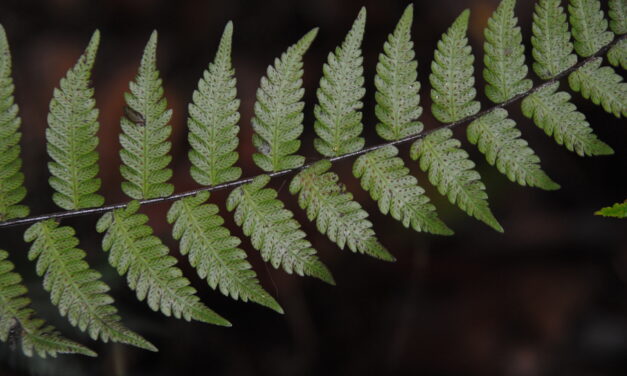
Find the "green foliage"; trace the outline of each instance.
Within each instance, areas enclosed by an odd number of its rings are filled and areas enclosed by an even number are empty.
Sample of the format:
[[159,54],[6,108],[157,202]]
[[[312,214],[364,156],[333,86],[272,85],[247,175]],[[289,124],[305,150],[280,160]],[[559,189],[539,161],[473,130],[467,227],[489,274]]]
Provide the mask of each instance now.
[[281,268],[289,274],[294,272],[299,275],[313,276],[331,284],[335,284],[333,277],[325,265],[317,258],[315,250],[311,247],[311,243],[305,239],[305,233],[300,230],[300,224],[293,217],[293,213],[284,208],[283,203],[277,199],[277,192],[270,188],[264,188],[268,183],[270,179],[267,175],[260,175],[251,182],[237,188],[231,192],[227,200],[227,208],[230,212],[235,210],[234,217],[236,224],[242,227],[244,234],[251,237],[251,242],[254,248],[260,251],[263,261],[269,261],[274,268]]
[[623,82],[623,78],[619,75],[610,67],[601,67],[602,62],[602,58],[596,58],[570,74],[568,78],[569,84],[572,90],[580,92],[584,98],[591,99],[594,103],[603,107],[606,112],[613,113],[616,117],[627,116],[627,84]]
[[538,187],[547,190],[558,190],[560,186],[553,181],[540,168],[540,159],[528,145],[526,141],[520,138],[521,133],[516,127],[516,123],[508,117],[507,111],[502,108],[498,108],[472,122],[467,129],[467,135],[470,142],[477,145],[480,151],[486,156],[486,160],[492,165],[496,165],[497,169],[512,181],[524,186]]
[[109,263],[116,268],[120,275],[127,275],[127,283],[131,289],[136,291],[138,300],[142,301],[146,299],[150,308],[155,311],[160,310],[164,315],[182,318],[189,321],[193,319],[204,322],[219,325],[230,326],[231,324],[201,303],[195,294],[196,290],[190,286],[189,280],[182,275],[182,271],[176,265],[176,258],[169,256],[169,249],[156,236],[152,235],[152,228],[146,225],[148,217],[142,214],[136,214],[140,206],[137,201],[132,201],[123,209],[117,209],[102,216],[97,224],[97,231],[101,233],[106,231],[102,244],[103,249],[109,252]]
[[383,47],[384,53],[379,54],[379,61],[377,65],[377,72],[374,82],[377,90],[375,94],[376,103],[375,112],[379,122],[376,126],[376,130],[379,136],[386,140],[397,140],[423,131],[423,124],[417,120],[422,113],[419,94],[420,84],[417,80],[417,63],[411,39],[411,30],[413,15],[413,6],[409,5],[405,10],[394,31],[388,38]]
[[361,109],[363,105],[362,99],[365,94],[363,70],[363,59],[361,51],[361,45],[365,28],[366,10],[362,8],[341,46],[328,55],[328,59],[323,68],[323,73],[317,93],[318,102],[314,109],[315,120],[314,127],[317,137],[314,141],[315,149],[321,154],[327,157],[337,156],[362,149],[365,143],[364,138],[360,136],[363,129]]
[[622,39],[608,51],[607,57],[609,62],[616,67],[620,66],[624,69],[627,69],[627,39]]
[[67,316],[70,323],[83,331],[88,331],[91,338],[95,340],[99,338],[105,342],[109,340],[128,344],[153,351],[158,351],[152,344],[120,323],[120,317],[116,315],[117,309],[112,305],[113,299],[107,294],[109,287],[100,280],[100,273],[90,268],[84,259],[86,254],[83,250],[76,248],[79,242],[75,235],[74,229],[67,226],[59,227],[58,223],[53,220],[46,220],[35,224],[28,228],[24,235],[24,241],[33,243],[28,253],[28,257],[31,261],[37,259],[36,271],[39,276],[45,275],[43,286],[51,295],[51,302],[58,307],[62,316]]
[[306,210],[307,216],[310,221],[316,220],[317,229],[342,249],[347,245],[351,251],[369,255],[387,261],[395,261],[395,259],[375,237],[371,222],[367,220],[368,215],[358,202],[354,201],[351,193],[345,191],[345,187],[338,182],[339,178],[336,174],[328,171],[331,167],[331,163],[327,160],[322,160],[297,174],[291,182],[289,189],[292,194],[298,194],[298,201],[301,208]]
[[238,109],[241,102],[236,97],[237,93],[235,77],[231,62],[231,48],[233,28],[232,22],[228,22],[225,28],[214,60],[204,72],[193,95],[193,102],[189,106],[189,114],[188,123],[189,131],[188,138],[191,148],[188,154],[192,164],[190,172],[196,182],[203,185],[214,185],[238,179],[242,174],[241,168],[233,166],[239,157],[237,152],[239,127],[238,123],[240,116]]
[[626,34],[627,32],[627,1],[623,0],[609,0],[609,9],[608,14],[610,18],[610,23],[609,21],[610,28],[613,32],[619,35]]
[[425,137],[416,141],[411,148],[411,158],[415,160],[419,159],[421,169],[428,172],[429,181],[436,186],[441,194],[446,195],[451,203],[455,204],[468,214],[484,222],[499,232],[504,231],[489,208],[485,191],[485,185],[481,182],[479,173],[473,169],[475,165],[469,158],[467,152],[460,148],[461,143],[453,137],[450,129],[445,128],[429,134]]
[[532,66],[536,74],[541,78],[546,80],[551,78],[574,65],[577,61],[577,57],[573,53],[573,47],[568,27],[567,17],[560,5],[561,0],[540,0],[536,3],[533,18],[532,30],[533,34],[531,40],[533,48],[532,53],[535,61]]
[[483,76],[487,83],[485,90],[487,97],[495,103],[501,103],[532,88],[532,81],[526,78],[528,69],[525,64],[524,49],[520,27],[517,26],[517,19],[514,15],[515,0],[503,0],[488,21],[488,25],[484,32],[486,40],[484,44],[485,55],[484,60],[485,67],[483,72]]
[[431,97],[433,101],[432,110],[433,116],[441,122],[446,123],[454,122],[475,114],[480,110],[480,102],[472,100],[476,97],[475,81],[473,75],[473,66],[474,58],[466,36],[470,11],[465,9],[438,42],[431,68],[432,72],[429,77],[432,86]]
[[44,358],[49,355],[55,358],[57,354],[70,353],[81,354],[89,356],[97,356],[96,353],[80,344],[65,338],[59,334],[53,326],[45,326],[44,320],[34,317],[35,311],[29,307],[31,301],[26,295],[28,291],[22,283],[22,277],[14,271],[14,264],[8,260],[8,252],[0,249],[0,340],[8,343],[10,347],[15,347],[18,341],[21,342],[22,351],[26,356],[30,357],[35,353]]
[[627,200],[622,203],[616,203],[612,206],[603,208],[594,213],[598,215],[606,217],[623,218],[627,218]]
[[101,206],[104,202],[104,198],[96,193],[101,185],[100,179],[96,177],[98,173],[98,154],[96,150],[98,143],[97,133],[99,126],[97,119],[98,111],[95,107],[94,90],[89,87],[91,71],[95,61],[96,53],[101,35],[95,31],[85,51],[74,67],[70,69],[65,77],[61,79],[59,88],[55,88],[51,102],[46,133],[48,154],[54,160],[47,165],[52,176],[49,180],[51,187],[56,191],[52,197],[54,202],[60,207],[67,210]]
[[173,231],[173,237],[180,241],[180,252],[184,255],[188,255],[190,263],[197,271],[199,276],[207,281],[212,290],[218,288],[225,295],[236,299],[240,298],[244,301],[250,300],[283,314],[282,309],[275,299],[271,296],[261,287],[254,271],[246,259],[246,253],[238,247],[241,242],[237,237],[231,235],[228,229],[223,226],[224,221],[218,213],[219,209],[215,204],[205,204],[209,197],[209,192],[201,192],[194,196],[184,198],[174,203],[168,213],[168,222],[174,224]]
[[569,0],[569,4],[568,8],[570,16],[570,21],[572,28],[572,34],[574,38],[574,46],[576,53],[583,57],[590,57],[607,44],[613,40],[613,32],[607,31],[608,23],[604,16],[603,12],[600,8],[600,0]]
[[557,92],[560,83],[555,83],[541,89],[525,98],[522,102],[522,111],[525,116],[533,119],[536,125],[545,131],[548,136],[553,136],[557,143],[564,146],[569,150],[575,152],[581,156],[590,155],[607,155],[615,153],[610,146],[599,140],[586,120],[585,115],[578,111],[575,106],[570,100],[571,96],[564,91]]
[[299,155],[293,155],[301,147],[298,138],[303,132],[303,112],[304,104],[301,100],[304,95],[302,84],[303,65],[302,58],[317,34],[318,28],[312,30],[282,54],[281,58],[275,60],[274,66],[268,67],[267,76],[261,79],[260,87],[257,92],[257,101],[255,105],[255,116],[251,121],[254,130],[253,143],[259,152],[252,155],[254,162],[264,171],[277,171],[299,167],[304,164],[304,157]]
[[120,137],[120,143],[122,147],[120,154],[123,164],[119,169],[123,177],[122,188],[125,194],[134,199],[144,199],[167,196],[173,193],[174,186],[166,182],[172,177],[172,171],[167,167],[171,160],[169,153],[171,145],[167,140],[171,133],[171,128],[168,124],[173,112],[167,108],[167,102],[164,97],[162,84],[156,64],[157,32],[154,30],[144,50],[138,73],[134,81],[129,83],[130,92],[125,93],[125,101],[132,116],[127,115],[121,118],[122,133]]
[[20,156],[21,149],[19,143],[22,135],[19,131],[21,120],[18,115],[18,107],[13,98],[14,85],[11,76],[11,57],[8,42],[4,28],[0,24],[0,221],[8,220],[16,218],[25,217],[30,213],[27,206],[18,204],[25,198],[26,190],[23,184],[24,176],[21,171],[22,163]]

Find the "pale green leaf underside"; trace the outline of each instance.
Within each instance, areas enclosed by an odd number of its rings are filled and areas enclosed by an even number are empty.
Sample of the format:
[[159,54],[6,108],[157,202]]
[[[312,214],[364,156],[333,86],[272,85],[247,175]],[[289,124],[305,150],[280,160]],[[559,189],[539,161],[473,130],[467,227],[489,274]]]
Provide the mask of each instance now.
[[237,188],[231,192],[227,200],[227,209],[234,212],[235,223],[242,228],[245,235],[251,237],[251,242],[254,248],[260,251],[263,260],[270,263],[275,269],[281,267],[286,273],[312,276],[331,284],[335,283],[330,271],[318,258],[309,241],[305,239],[305,233],[300,229],[300,225],[293,217],[293,213],[284,208],[283,203],[276,198],[278,194],[274,189],[264,188],[268,183],[270,179],[267,175],[260,175],[251,182]]
[[603,208],[594,213],[594,214],[606,217],[623,218],[627,218],[627,200],[622,203],[616,203],[612,206]]
[[14,271],[14,264],[8,260],[8,252],[0,249],[0,340],[7,343],[11,346],[20,342],[24,354],[29,357],[35,353],[44,359],[48,356],[56,357],[57,354],[72,353],[90,356],[97,356],[95,352],[80,344],[65,338],[59,334],[53,326],[45,325],[45,321],[34,316],[36,312],[30,306],[31,301],[27,296],[28,290],[22,283],[22,277]]
[[209,192],[200,192],[195,196],[187,197],[175,202],[168,212],[168,222],[174,224],[172,232],[173,238],[179,240],[181,253],[188,256],[191,266],[195,268],[201,278],[206,279],[212,289],[219,288],[222,294],[245,301],[249,300],[270,308],[282,314],[282,309],[275,299],[264,290],[260,285],[255,272],[246,259],[246,253],[238,247],[241,242],[237,237],[231,235],[228,229],[223,225],[224,221],[219,214],[219,208],[215,205],[205,203],[209,198]]
[[363,148],[365,141],[361,135],[363,128],[361,110],[363,106],[362,98],[365,94],[361,45],[365,28],[366,10],[362,8],[341,46],[336,48],[334,52],[329,53],[327,62],[323,65],[323,74],[317,92],[318,103],[314,108],[315,123],[314,128],[317,137],[314,141],[314,148],[325,157],[331,157],[357,151]]
[[434,132],[421,139],[417,140],[411,147],[411,158],[415,160],[419,159],[421,169],[428,172],[429,181],[436,186],[441,194],[446,195],[451,203],[455,204],[468,214],[484,222],[499,232],[503,232],[503,229],[494,216],[489,208],[484,184],[481,182],[479,173],[474,169],[475,165],[469,158],[467,152],[460,148],[461,143],[453,137],[450,129],[446,128]]
[[100,34],[97,30],[93,35],[85,51],[74,67],[70,69],[65,77],[61,79],[59,88],[54,89],[48,117],[48,126],[46,130],[47,150],[53,161],[47,164],[51,174],[49,182],[55,192],[52,197],[56,205],[66,210],[101,206],[104,202],[104,198],[96,193],[101,185],[100,179],[96,177],[99,171],[98,162],[99,157],[96,148],[98,144],[97,132],[99,127],[98,120],[98,111],[95,107],[94,90],[89,87],[91,71],[93,67],[100,38]]
[[343,249],[347,246],[351,251],[369,255],[387,261],[395,261],[395,259],[377,239],[372,228],[372,224],[368,219],[368,213],[362,209],[361,205],[352,199],[352,194],[344,191],[343,186],[338,183],[338,176],[334,173],[328,171],[332,164],[327,160],[321,160],[298,174],[292,179],[289,189],[291,194],[298,194],[299,207],[306,210],[308,219],[315,222],[318,230]]
[[600,0],[569,0],[569,4],[568,8],[572,30],[571,30],[574,40],[574,49],[581,57],[588,57],[593,55],[612,40],[614,36],[612,32],[607,30],[608,22],[605,18],[603,12],[600,8]]
[[176,258],[169,255],[169,249],[153,233],[152,228],[146,225],[148,216],[136,213],[141,205],[136,201],[132,201],[123,209],[117,209],[102,216],[97,224],[97,232],[106,232],[101,243],[104,250],[109,252],[109,263],[116,268],[119,274],[127,276],[127,283],[132,290],[136,291],[137,298],[141,301],[146,300],[150,308],[155,311],[161,311],[164,315],[179,318],[183,318],[188,321],[192,319],[217,325],[230,326],[229,322],[201,303],[188,279],[184,277],[182,272],[176,265]]
[[560,188],[540,167],[540,159],[528,145],[527,141],[521,138],[521,133],[516,127],[516,123],[508,117],[508,112],[502,108],[498,108],[472,122],[467,129],[467,136],[469,141],[478,146],[479,150],[484,154],[489,164],[495,165],[500,172],[504,174],[512,181],[524,186],[536,187],[547,190],[555,190]]
[[100,280],[101,274],[90,268],[85,259],[85,252],[77,248],[78,242],[73,228],[67,226],[59,227],[58,223],[53,220],[46,220],[35,224],[28,228],[24,235],[24,241],[33,243],[28,253],[28,257],[31,261],[37,259],[36,269],[38,276],[45,276],[43,285],[44,289],[50,293],[52,303],[57,306],[62,316],[66,316],[71,324],[77,327],[82,331],[88,331],[91,338],[95,340],[100,339],[105,342],[109,340],[124,343],[153,351],[158,351],[152,344],[139,335],[123,326],[117,313],[117,309],[113,305],[113,299],[107,293],[110,289],[105,283]]
[[120,143],[122,147],[120,151],[120,156],[123,163],[120,168],[121,175],[126,180],[122,182],[122,189],[126,195],[134,199],[146,199],[171,195],[174,189],[173,185],[166,182],[172,177],[172,171],[167,167],[171,160],[169,153],[171,145],[167,140],[172,130],[168,124],[172,115],[172,110],[167,109],[167,102],[163,95],[162,81],[159,76],[156,64],[157,34],[155,30],[151,36],[144,50],[137,76],[129,84],[130,92],[125,93],[125,99],[127,106],[141,119],[132,119],[127,116],[121,117],[121,126]]
[[238,111],[240,102],[237,98],[236,80],[231,61],[231,48],[233,28],[232,22],[228,22],[225,28],[214,60],[203,73],[203,77],[199,80],[197,89],[193,92],[193,102],[189,106],[188,128],[189,128],[188,138],[191,148],[188,154],[192,165],[190,171],[192,177],[198,184],[210,186],[236,180],[242,175],[242,169],[234,166],[238,158],[237,152],[240,115]]
[[601,105],[606,112],[614,114],[616,117],[627,116],[627,83],[623,82],[623,78],[615,72],[613,68],[606,66],[601,66],[602,62],[602,58],[596,58],[572,73],[568,77],[569,84],[572,90],[580,92],[583,97],[590,100],[597,105]]

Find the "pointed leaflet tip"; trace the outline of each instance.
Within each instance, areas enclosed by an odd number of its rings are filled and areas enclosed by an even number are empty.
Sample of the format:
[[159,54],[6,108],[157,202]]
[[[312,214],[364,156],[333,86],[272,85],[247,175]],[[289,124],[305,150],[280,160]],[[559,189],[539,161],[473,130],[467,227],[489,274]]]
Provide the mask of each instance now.
[[85,58],[85,62],[87,63],[89,70],[93,67],[100,40],[100,33],[98,29],[96,29],[93,34],[85,50],[84,54]]

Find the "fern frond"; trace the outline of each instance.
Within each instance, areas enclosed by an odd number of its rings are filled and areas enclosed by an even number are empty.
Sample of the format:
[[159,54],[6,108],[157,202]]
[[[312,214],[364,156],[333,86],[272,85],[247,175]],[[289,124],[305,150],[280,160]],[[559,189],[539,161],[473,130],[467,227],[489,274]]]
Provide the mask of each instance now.
[[435,118],[441,122],[446,123],[454,122],[475,114],[480,110],[480,102],[473,100],[476,96],[475,81],[473,75],[473,67],[474,57],[466,35],[470,11],[465,9],[438,42],[431,67],[430,81],[432,86],[431,97],[433,101],[432,112]]
[[338,176],[332,172],[327,172],[331,167],[331,163],[327,160],[321,160],[298,174],[292,179],[289,189],[291,194],[298,195],[299,206],[306,211],[308,219],[316,222],[317,229],[342,249],[347,245],[351,251],[369,255],[387,261],[395,261],[395,259],[375,237],[371,222],[367,220],[368,213],[362,209],[361,205],[352,199],[352,194],[345,191],[338,182]]
[[121,175],[127,180],[122,182],[122,189],[126,195],[134,199],[144,199],[167,196],[172,194],[174,189],[173,185],[166,182],[172,177],[172,170],[167,167],[171,160],[169,153],[172,144],[167,140],[172,130],[168,124],[172,115],[172,110],[167,109],[167,102],[164,97],[162,84],[156,64],[157,32],[154,30],[144,50],[137,76],[129,85],[130,92],[125,93],[125,100],[127,104],[125,116],[121,118],[121,127],[120,142],[122,147],[120,154],[123,163],[120,168]]
[[568,8],[570,16],[570,21],[572,28],[572,34],[574,38],[574,46],[576,53],[583,57],[588,57],[594,54],[607,44],[612,41],[614,36],[611,31],[607,31],[608,23],[607,19],[605,19],[604,14],[600,7],[600,1],[596,0],[569,0],[569,4]]
[[627,69],[627,39],[622,39],[608,51],[607,56],[609,63],[617,67],[619,66],[623,69]]
[[223,226],[224,221],[218,213],[220,209],[215,205],[205,203],[209,198],[209,192],[201,192],[194,196],[184,198],[175,202],[168,212],[168,222],[174,224],[172,232],[175,239],[180,241],[180,252],[184,255],[188,255],[191,266],[195,268],[201,278],[206,279],[212,289],[218,288],[225,295],[236,299],[240,298],[244,301],[250,300],[283,314],[283,310],[273,297],[266,292],[260,285],[255,272],[246,259],[246,253],[238,247],[241,242],[237,237],[231,235],[228,229]]
[[305,158],[299,155],[294,155],[300,147],[300,141],[298,137],[303,133],[303,111],[304,107],[302,82],[303,66],[302,59],[317,34],[318,29],[316,28],[305,35],[278,58],[273,66],[268,67],[267,75],[261,79],[260,86],[257,92],[257,101],[255,105],[255,115],[251,122],[254,130],[253,143],[259,152],[253,154],[253,161],[263,170],[269,172],[295,168],[303,165]]
[[417,120],[422,113],[419,94],[420,84],[417,80],[417,68],[418,64],[415,58],[414,46],[411,37],[411,29],[413,17],[413,5],[409,4],[405,10],[394,31],[388,38],[383,47],[384,53],[379,54],[379,59],[374,83],[377,90],[375,94],[376,104],[375,113],[379,122],[376,126],[376,130],[379,136],[386,140],[397,140],[423,131],[423,124]]
[[276,190],[269,188],[264,188],[268,183],[270,179],[267,175],[260,175],[250,183],[241,186],[233,190],[227,198],[227,209],[231,211],[235,210],[234,217],[236,224],[242,228],[245,235],[251,237],[251,242],[254,248],[260,251],[263,260],[271,263],[274,268],[281,268],[289,274],[294,272],[299,275],[309,275],[320,279],[330,284],[336,284],[329,270],[318,258],[309,241],[305,239],[305,233],[300,229],[300,225],[293,217],[293,213],[285,208],[282,202],[278,200]]
[[543,129],[548,136],[553,136],[556,142],[581,156],[590,155],[609,155],[614,153],[612,148],[597,138],[583,113],[577,111],[576,107],[570,100],[571,96],[567,92],[557,91],[560,83],[556,82],[539,90],[523,99],[521,106],[523,114],[529,118],[533,118],[534,122],[539,128]]
[[99,31],[95,31],[85,51],[74,67],[70,69],[65,77],[61,79],[59,88],[55,88],[51,102],[46,133],[48,154],[54,160],[48,163],[48,167],[52,176],[49,180],[51,187],[56,191],[53,195],[53,201],[60,207],[67,210],[101,206],[104,202],[104,198],[96,193],[101,185],[100,179],[96,177],[99,172],[97,147],[98,141],[96,134],[99,127],[98,118],[98,111],[95,107],[94,90],[89,87],[91,71],[94,63],[100,38]]
[[95,352],[80,344],[65,338],[59,334],[53,326],[45,326],[44,320],[34,317],[35,311],[29,307],[31,301],[27,296],[28,290],[22,283],[22,277],[14,271],[14,264],[8,260],[8,252],[0,249],[0,341],[9,342],[9,346],[14,346],[17,341],[21,341],[23,353],[30,358],[36,352],[40,357],[45,358],[49,355],[55,358],[57,354],[72,353],[90,356],[98,356]]
[[561,0],[539,0],[534,9],[532,29],[533,33],[531,39],[534,62],[532,66],[536,74],[542,79],[547,80],[552,78],[558,74],[574,65],[577,61],[577,57],[573,52],[573,45],[570,39],[571,37],[568,26],[567,17],[561,5]]
[[627,83],[623,83],[623,78],[619,75],[610,67],[605,66],[601,67],[602,58],[596,58],[570,74],[568,78],[569,84],[572,90],[580,92],[583,97],[590,100],[594,103],[602,106],[604,110],[615,115],[616,117],[627,116]]
[[22,163],[20,156],[21,148],[19,144],[21,137],[19,130],[21,122],[18,112],[18,106],[14,102],[13,94],[14,88],[11,72],[11,58],[9,45],[4,28],[0,23],[0,222],[11,219],[25,217],[29,215],[29,207],[18,204],[25,198],[26,190],[24,186],[24,176],[21,171]]
[[394,218],[399,221],[406,227],[412,226],[413,230],[428,232],[441,235],[452,235],[453,231],[440,220],[434,207],[415,177],[409,174],[409,169],[405,167],[403,160],[398,157],[398,149],[391,145],[360,156],[353,165],[353,175],[359,179],[363,189],[369,192],[371,196],[378,204],[380,211],[384,214],[389,214]]
[[74,229],[67,226],[59,227],[58,223],[53,220],[46,220],[35,224],[28,228],[24,235],[24,241],[33,243],[28,253],[28,257],[31,261],[37,259],[36,271],[39,276],[45,275],[43,286],[46,291],[50,292],[52,304],[57,305],[62,316],[67,316],[70,323],[83,331],[88,331],[91,338],[95,340],[99,338],[105,342],[109,340],[124,343],[153,351],[157,351],[156,347],[136,333],[124,327],[120,322],[120,318],[117,314],[117,309],[112,305],[113,299],[107,294],[109,287],[100,280],[100,273],[90,268],[85,261],[85,251],[76,248],[79,242],[75,235]]
[[598,215],[606,217],[623,218],[627,218],[627,200],[622,203],[616,203],[612,206],[603,208],[594,213]]
[[417,140],[411,147],[411,158],[415,160],[419,159],[421,170],[427,171],[430,182],[436,186],[441,194],[446,195],[451,203],[455,204],[468,214],[484,222],[499,232],[503,232],[503,228],[496,219],[489,208],[485,186],[481,181],[479,173],[473,169],[475,165],[469,158],[467,152],[460,148],[460,141],[452,137],[453,133],[450,129],[446,128],[434,132],[421,139]]
[[325,157],[337,156],[362,149],[365,143],[364,138],[360,136],[363,129],[361,110],[363,106],[362,98],[365,94],[361,45],[365,28],[366,10],[363,6],[341,46],[336,48],[334,52],[329,53],[327,62],[323,67],[323,73],[317,93],[318,102],[314,109],[315,120],[314,127],[317,137],[314,141],[314,148]]
[[189,114],[188,123],[189,131],[188,138],[191,148],[188,154],[192,165],[190,171],[191,175],[196,182],[202,185],[215,185],[238,179],[242,173],[241,168],[234,166],[238,158],[237,152],[239,127],[238,123],[240,116],[238,109],[241,101],[237,97],[236,81],[231,61],[231,51],[233,24],[229,21],[225,27],[215,59],[204,72],[193,95],[193,102],[189,106]]
[[627,1],[623,0],[609,0],[609,9],[608,14],[610,18],[610,23],[609,21],[610,28],[615,34],[620,35],[627,33]]
[[130,288],[136,291],[137,298],[142,302],[145,298],[150,308],[155,311],[160,310],[164,315],[169,316],[173,315],[177,318],[183,318],[188,321],[195,320],[218,325],[230,326],[231,324],[201,303],[188,279],[184,277],[182,272],[176,265],[176,259],[169,255],[168,247],[163,244],[160,239],[152,234],[152,228],[146,225],[148,216],[136,213],[141,205],[136,201],[131,201],[124,209],[117,209],[102,216],[96,226],[98,232],[102,233],[106,231],[102,244],[103,249],[109,252],[109,263],[116,268],[120,275],[127,275],[127,282]]
[[487,83],[485,90],[487,97],[495,103],[502,103],[521,93],[529,90],[532,86],[532,81],[526,78],[528,69],[525,63],[524,50],[520,28],[517,24],[517,19],[514,15],[515,0],[502,0],[496,10],[488,20],[488,25],[484,31],[485,38],[484,49],[485,53],[484,60],[485,67],[483,71],[483,76]]
[[521,133],[516,127],[516,123],[508,117],[508,112],[502,108],[498,108],[472,122],[467,129],[467,136],[469,141],[478,146],[479,150],[486,156],[486,160],[492,165],[496,165],[497,169],[512,181],[524,186],[538,187],[547,190],[555,190],[560,188],[539,166],[540,159],[528,145],[526,141],[520,137]]

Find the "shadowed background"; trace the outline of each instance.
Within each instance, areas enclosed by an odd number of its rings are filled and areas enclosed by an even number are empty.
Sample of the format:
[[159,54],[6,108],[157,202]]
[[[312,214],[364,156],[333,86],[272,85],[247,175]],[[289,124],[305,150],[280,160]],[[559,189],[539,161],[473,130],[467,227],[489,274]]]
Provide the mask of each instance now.
[[[169,247],[204,302],[233,323],[232,329],[167,318],[138,301],[107,261],[95,229],[96,215],[63,221],[76,227],[90,263],[110,286],[124,323],[154,343],[161,352],[151,353],[123,345],[92,342],[56,312],[26,256],[27,246],[21,239],[24,228],[0,229],[0,247],[8,250],[26,282],[38,313],[72,339],[80,341],[99,353],[98,359],[61,355],[57,360],[28,359],[0,344],[0,375],[334,375],[373,374],[470,375],[624,375],[627,370],[627,236],[624,222],[592,216],[596,209],[627,198],[625,178],[626,125],[575,93],[574,100],[601,138],[617,151],[610,157],[581,158],[559,146],[519,113],[519,103],[507,108],[542,161],[543,168],[563,189],[553,192],[516,186],[494,168],[465,139],[464,127],[456,130],[486,183],[492,209],[507,232],[499,234],[455,208],[432,187],[414,162],[408,163],[438,209],[439,216],[457,233],[449,238],[417,233],[381,213],[350,173],[352,159],[333,166],[349,189],[369,212],[381,242],[399,259],[393,265],[341,250],[317,232],[287,192],[287,179],[277,178],[271,184],[294,212],[323,260],[333,272],[339,286],[332,287],[313,279],[290,276],[265,265],[223,207],[227,192],[213,193],[211,201],[219,205],[231,231],[243,239],[243,247],[264,286],[287,311],[283,316],[252,303],[235,302],[208,288],[179,253],[164,217],[169,203],[143,207],[157,233]],[[375,135],[373,80],[377,58],[387,34],[391,32],[408,1],[160,1],[1,0],[0,21],[6,28],[13,55],[16,98],[22,119],[24,171],[32,215],[55,211],[47,181],[45,142],[46,115],[53,88],[75,62],[96,27],[103,32],[92,79],[100,112],[100,174],[107,203],[126,201],[120,189],[118,132],[125,91],[136,73],[143,48],[153,28],[159,31],[158,63],[169,105],[173,110],[173,182],[178,193],[198,187],[190,177],[185,124],[187,104],[205,67],[213,59],[223,27],[229,19],[234,21],[233,61],[241,103],[240,162],[245,177],[261,173],[253,163],[250,120],[258,82],[272,60],[309,30],[319,25],[320,33],[305,57],[305,131],[301,152],[310,162],[319,158],[312,147],[314,95],[327,54],[342,41],[361,5],[367,6],[368,16],[363,47],[367,90],[364,109],[365,132],[369,146],[381,142]],[[439,126],[430,113],[428,69],[437,40],[464,8],[471,8],[470,41],[476,56],[479,97],[486,106],[481,77],[483,29],[498,0],[415,1],[413,36],[417,53],[425,129]],[[516,12],[523,27],[528,59],[532,1],[519,1]],[[407,145],[400,152],[409,162]]]

